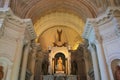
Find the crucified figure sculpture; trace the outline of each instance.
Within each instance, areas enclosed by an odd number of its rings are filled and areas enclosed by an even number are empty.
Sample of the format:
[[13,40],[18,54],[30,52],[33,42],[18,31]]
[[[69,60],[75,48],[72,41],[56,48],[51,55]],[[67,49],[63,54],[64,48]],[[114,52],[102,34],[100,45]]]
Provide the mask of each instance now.
[[57,28],[58,37],[58,41],[61,41],[61,38],[62,30],[59,31]]

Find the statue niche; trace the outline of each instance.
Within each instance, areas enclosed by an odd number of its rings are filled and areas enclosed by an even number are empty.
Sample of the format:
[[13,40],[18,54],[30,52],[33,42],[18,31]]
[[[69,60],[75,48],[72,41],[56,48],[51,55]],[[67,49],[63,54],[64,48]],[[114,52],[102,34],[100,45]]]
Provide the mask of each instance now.
[[60,53],[57,53],[55,56],[55,60],[54,58],[55,62],[54,69],[55,69],[55,73],[65,73],[65,58],[64,54]]
[[56,69],[56,71],[63,71],[64,69],[63,62],[60,56],[57,62]]

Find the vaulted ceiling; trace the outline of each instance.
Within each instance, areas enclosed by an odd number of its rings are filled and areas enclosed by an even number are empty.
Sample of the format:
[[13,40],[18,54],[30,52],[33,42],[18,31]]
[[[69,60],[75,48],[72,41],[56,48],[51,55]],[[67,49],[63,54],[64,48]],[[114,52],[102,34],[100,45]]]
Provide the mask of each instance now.
[[[79,44],[82,40],[82,33],[84,29],[84,25],[87,18],[94,18],[98,16],[98,14],[99,14],[106,9],[106,5],[107,6],[111,3],[106,1],[109,1],[107,0],[11,0],[10,6],[15,14],[20,17],[23,18],[31,18],[33,22],[35,31],[36,31],[38,42],[40,42],[42,47],[45,49],[47,49],[48,46],[51,46],[52,42],[54,42],[55,38],[54,35],[56,35],[56,31],[57,29],[61,29],[64,30],[63,36],[64,35],[66,35],[66,38],[63,38],[66,40],[63,40],[63,41],[67,40],[70,45],[70,46],[74,47],[73,45]],[[77,41],[76,38],[76,36],[77,37]],[[75,42],[76,39],[76,43]]]
[[67,12],[75,14],[79,16],[79,15],[81,16],[82,14],[82,17],[84,20],[89,17],[96,17],[97,13],[97,8],[95,7],[98,7],[94,5],[96,4],[94,4],[89,0],[11,0],[11,5],[10,5],[15,14],[23,18],[30,18],[28,17],[32,18],[33,22],[37,22],[35,21],[40,18],[40,17],[50,13],[58,11]]

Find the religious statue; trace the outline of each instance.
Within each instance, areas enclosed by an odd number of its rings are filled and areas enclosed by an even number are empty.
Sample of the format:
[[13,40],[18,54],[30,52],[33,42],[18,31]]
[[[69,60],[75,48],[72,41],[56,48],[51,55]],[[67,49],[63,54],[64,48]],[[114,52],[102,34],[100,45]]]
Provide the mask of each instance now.
[[115,80],[120,80],[120,66],[116,66],[115,76]]
[[2,80],[4,75],[3,68],[3,66],[0,66],[0,80]]
[[61,58],[60,56],[57,62],[56,71],[63,71],[64,69],[63,63]]
[[62,41],[61,40],[62,29],[61,31],[57,30],[58,36],[58,41]]

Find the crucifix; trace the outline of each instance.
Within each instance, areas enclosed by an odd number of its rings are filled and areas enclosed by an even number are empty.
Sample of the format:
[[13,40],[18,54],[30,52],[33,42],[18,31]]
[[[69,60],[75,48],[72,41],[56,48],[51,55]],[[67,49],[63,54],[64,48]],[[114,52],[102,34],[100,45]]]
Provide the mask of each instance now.
[[61,41],[61,38],[62,30],[59,31],[57,28],[58,37],[58,41]]

